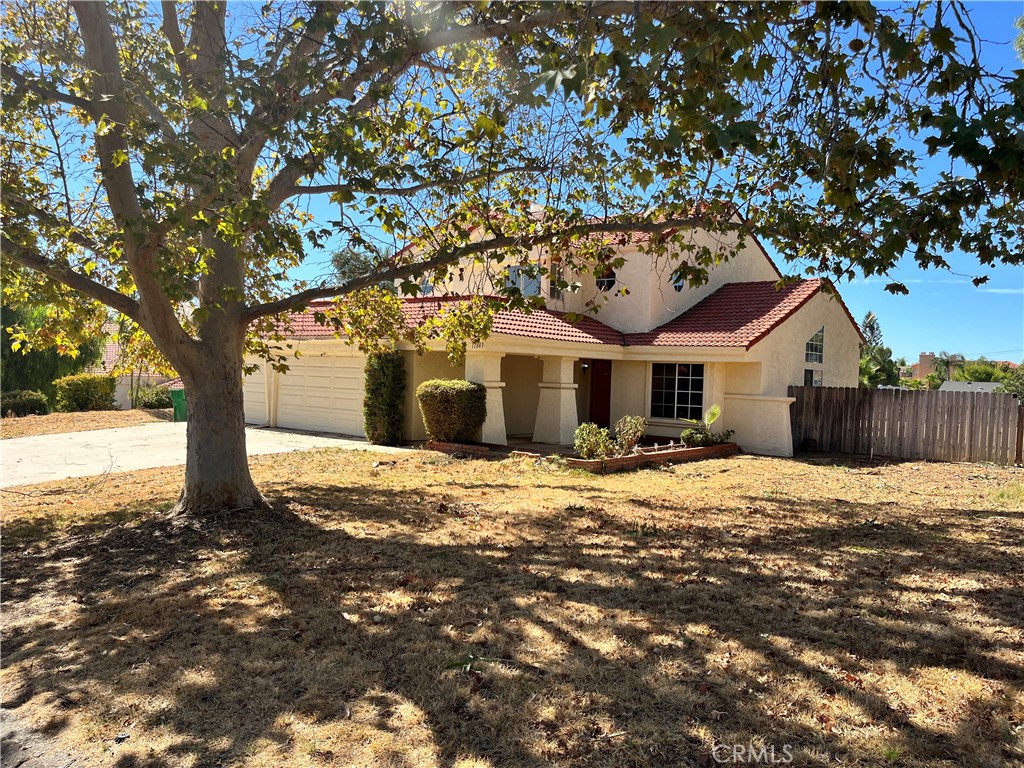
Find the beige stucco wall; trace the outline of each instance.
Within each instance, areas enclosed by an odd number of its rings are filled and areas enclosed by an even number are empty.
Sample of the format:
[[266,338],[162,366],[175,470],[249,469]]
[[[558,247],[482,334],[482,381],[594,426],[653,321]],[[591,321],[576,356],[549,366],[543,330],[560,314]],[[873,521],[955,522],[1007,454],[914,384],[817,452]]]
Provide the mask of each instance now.
[[428,439],[419,408],[415,393],[417,387],[424,381],[435,378],[452,379],[465,379],[465,365],[452,366],[444,352],[427,352],[421,355],[407,350],[404,354],[407,379],[403,435],[405,441],[420,441]]
[[641,361],[617,361],[612,361],[611,376],[611,422],[613,424],[624,415],[647,415],[645,403],[647,397],[646,393],[649,386],[649,380],[647,371],[648,363]]
[[[754,241],[748,237],[736,255],[710,269],[708,283],[703,286],[676,291],[673,283],[672,272],[680,257],[672,254],[658,256],[643,253],[632,247],[623,249],[624,265],[616,271],[616,286],[609,292],[598,291],[593,275],[577,275],[573,279],[581,284],[578,291],[564,294],[562,300],[549,300],[548,307],[573,312],[585,312],[589,302],[595,302],[598,310],[595,316],[602,322],[624,332],[642,332],[658,327],[696,304],[726,283],[777,280],[779,275]],[[727,252],[735,247],[736,237],[721,238],[696,229],[692,235],[694,242]]]
[[542,380],[543,362],[534,356],[506,355],[501,361],[501,372],[505,387],[502,391],[506,431],[508,436],[529,436],[533,434],[540,390],[538,384]]
[[[858,382],[861,339],[838,300],[821,292],[810,299],[804,306],[751,349],[747,359],[761,362],[761,394],[785,396],[789,385],[804,385],[804,369],[817,368],[823,371],[823,386],[856,387]],[[824,360],[822,364],[805,363],[806,341],[824,326]]]
[[[560,299],[549,299],[549,280],[541,278],[541,291],[550,309],[580,313],[591,311],[589,307],[596,307],[595,316],[602,322],[624,332],[640,332],[658,327],[697,303],[725,284],[730,282],[776,280],[779,275],[756,242],[748,237],[735,255],[710,269],[708,283],[702,286],[675,291],[671,272],[682,256],[678,251],[660,256],[642,253],[632,245],[620,249],[626,263],[616,271],[616,285],[609,293],[598,290],[593,274],[568,274],[565,279],[580,286],[577,291],[565,291]],[[436,291],[456,294],[493,293],[495,284],[500,283],[506,264],[480,264],[468,260],[450,270],[447,280],[436,284]],[[732,235],[713,235],[701,230],[692,230],[691,237],[693,242],[722,253],[730,253],[738,239]],[[529,261],[548,264],[547,248],[537,248],[531,254]]]

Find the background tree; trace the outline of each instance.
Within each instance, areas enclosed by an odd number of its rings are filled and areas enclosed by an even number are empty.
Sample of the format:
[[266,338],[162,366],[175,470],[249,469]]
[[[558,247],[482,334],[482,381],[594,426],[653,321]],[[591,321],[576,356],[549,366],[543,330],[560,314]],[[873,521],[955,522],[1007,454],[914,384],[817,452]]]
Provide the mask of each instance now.
[[1003,378],[995,390],[997,392],[1015,394],[1020,402],[1024,402],[1024,364],[1008,372]]
[[[1024,76],[985,72],[966,6],[943,2],[879,8],[867,3],[832,4],[510,3],[114,3],[13,0],[3,5],[2,61],[6,139],[2,149],[2,257],[26,268],[3,286],[9,302],[67,300],[68,288],[135,321],[184,380],[190,413],[186,473],[178,511],[245,509],[261,503],[245,455],[241,379],[246,351],[283,368],[282,316],[320,298],[345,297],[322,321],[335,322],[362,348],[393,345],[403,331],[396,322],[395,295],[371,287],[397,281],[408,295],[464,258],[488,267],[524,261],[539,247],[558,247],[566,272],[605,270],[625,232],[646,232],[653,263],[697,284],[752,233],[768,241],[794,269],[838,278],[886,274],[906,254],[922,267],[944,268],[953,248],[976,255],[981,265],[1022,260]],[[289,278],[296,265],[334,248],[362,252],[371,245],[392,255],[359,277],[311,284]],[[478,302],[444,329],[450,348],[466,335],[485,333],[491,304]],[[949,159],[932,179],[918,172],[928,154]],[[532,302],[507,285],[506,301],[527,309]]]
[[953,372],[952,380],[959,381],[999,382],[1008,374],[996,364],[983,358],[967,361]]
[[862,351],[859,379],[859,386],[874,388],[883,385],[898,385],[900,380],[898,364],[892,359],[892,349],[884,346],[882,331],[877,317],[874,312],[868,311],[861,323],[861,328],[865,341]]
[[[37,307],[25,306],[17,309],[0,305],[0,388],[4,392],[15,390],[31,390],[43,392],[53,405],[55,394],[54,379],[78,373],[101,360],[101,345],[98,336],[85,343],[64,347],[54,340],[39,339],[44,329],[56,325],[50,317],[51,313],[57,314],[59,310],[54,307]],[[37,347],[28,339],[34,339]]]
[[949,381],[960,367],[966,362],[965,355],[958,353],[951,353],[942,351],[934,358],[935,372],[941,381]]

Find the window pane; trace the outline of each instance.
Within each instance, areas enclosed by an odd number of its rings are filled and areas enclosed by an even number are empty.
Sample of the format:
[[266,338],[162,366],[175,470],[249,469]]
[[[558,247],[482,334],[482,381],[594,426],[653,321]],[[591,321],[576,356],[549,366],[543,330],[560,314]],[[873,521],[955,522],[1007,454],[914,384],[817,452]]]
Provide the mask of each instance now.
[[805,351],[805,362],[816,363],[823,363],[823,349],[824,327],[823,327],[811,337],[806,344]]

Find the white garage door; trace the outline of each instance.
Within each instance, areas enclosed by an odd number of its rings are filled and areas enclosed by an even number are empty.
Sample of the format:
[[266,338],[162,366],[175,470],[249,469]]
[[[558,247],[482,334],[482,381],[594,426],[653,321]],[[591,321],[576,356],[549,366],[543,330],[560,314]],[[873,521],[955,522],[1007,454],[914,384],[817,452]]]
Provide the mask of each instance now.
[[277,427],[337,433],[363,437],[364,357],[314,357],[310,355],[289,361],[289,371],[278,376],[278,404]]
[[[245,422],[251,424],[263,424],[267,422],[266,379],[266,374],[263,367],[269,365],[262,361],[260,370],[251,375],[245,376],[243,380],[243,391]],[[247,364],[255,361],[246,360]]]

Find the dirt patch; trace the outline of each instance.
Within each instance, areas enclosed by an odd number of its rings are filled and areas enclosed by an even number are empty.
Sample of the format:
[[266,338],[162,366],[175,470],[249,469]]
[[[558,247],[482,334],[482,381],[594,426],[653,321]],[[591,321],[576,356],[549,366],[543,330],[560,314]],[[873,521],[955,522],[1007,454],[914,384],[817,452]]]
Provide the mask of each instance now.
[[71,413],[53,413],[43,416],[5,417],[0,420],[0,438],[6,439],[30,436],[96,430],[130,426],[159,421],[172,421],[173,411],[169,409],[133,409],[122,411],[102,411]]
[[890,466],[826,465],[745,456],[601,478],[526,459],[462,461],[430,454],[390,457],[328,450],[254,459],[254,474],[274,508],[256,515],[229,516],[182,527],[161,516],[179,490],[180,467],[111,476],[90,494],[4,495],[4,706],[75,754],[122,766],[649,766],[712,765],[722,746],[789,748],[796,765],[995,766],[1024,758],[1024,471],[984,466],[911,463]]

